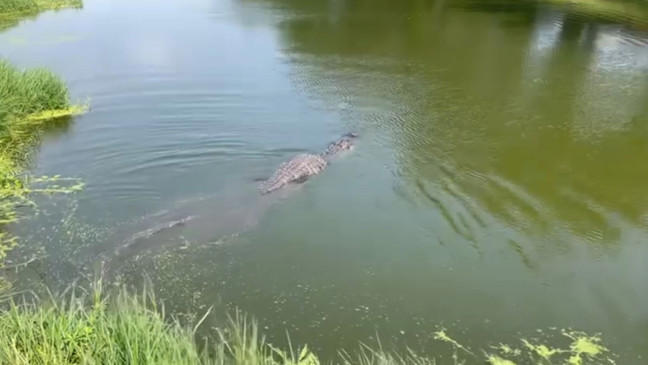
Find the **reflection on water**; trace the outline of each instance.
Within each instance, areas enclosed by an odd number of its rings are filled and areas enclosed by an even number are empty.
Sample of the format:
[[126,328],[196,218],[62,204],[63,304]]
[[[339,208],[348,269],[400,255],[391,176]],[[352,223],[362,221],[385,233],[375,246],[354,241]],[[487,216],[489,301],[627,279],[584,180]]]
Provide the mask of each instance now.
[[[648,171],[638,167],[648,153],[646,134],[648,90],[648,49],[632,41],[636,34],[627,35],[623,25],[601,24],[593,20],[525,4],[473,3],[467,5],[480,13],[457,13],[440,5],[426,8],[423,2],[404,2],[403,9],[390,9],[399,16],[387,16],[387,10],[373,2],[340,11],[333,1],[325,13],[341,12],[334,18],[295,17],[280,24],[289,49],[301,58],[295,62],[315,63],[316,71],[302,75],[305,83],[329,82],[327,96],[345,99],[336,91],[359,94],[378,94],[396,104],[398,109],[372,125],[389,131],[394,136],[401,172],[413,181],[421,197],[438,205],[441,201],[427,193],[422,182],[435,184],[435,193],[460,202],[470,200],[492,214],[519,228],[565,229],[578,235],[587,235],[595,226],[602,240],[618,241],[619,224],[644,227],[647,202],[644,185]],[[306,13],[314,11],[301,3],[290,4]],[[359,74],[365,78],[348,81],[350,74]],[[497,14],[492,17],[483,17],[482,10]],[[319,59],[307,59],[301,54],[318,55]],[[324,89],[319,85],[309,85],[315,89]]]
[[[65,283],[82,273],[90,276],[98,260],[109,258],[113,277],[136,283],[143,272],[151,275],[170,309],[177,311],[240,307],[260,318],[274,343],[284,341],[284,331],[328,354],[380,336],[384,344],[438,350],[431,342],[435,326],[444,325],[474,349],[495,342],[511,343],[541,327],[572,327],[602,333],[607,344],[622,356],[618,363],[641,363],[647,354],[648,288],[645,282],[648,228],[648,170],[642,167],[648,156],[648,33],[646,8],[637,2],[593,3],[588,7],[558,2],[415,0],[398,1],[194,0],[181,4],[117,1],[113,8],[101,0],[89,1],[83,12],[43,19],[16,29],[9,37],[32,39],[55,28],[68,35],[73,27],[88,33],[56,50],[0,42],[19,61],[47,60],[71,82],[74,93],[92,98],[93,110],[43,146],[36,171],[83,177],[87,184],[68,227],[52,233],[58,213],[39,217],[24,232],[48,257],[31,274],[50,284]],[[282,162],[301,152],[318,151],[348,130],[361,133],[356,150],[301,186],[269,201],[258,196],[254,180],[268,176]],[[71,60],[62,53],[82,50],[85,56]]]

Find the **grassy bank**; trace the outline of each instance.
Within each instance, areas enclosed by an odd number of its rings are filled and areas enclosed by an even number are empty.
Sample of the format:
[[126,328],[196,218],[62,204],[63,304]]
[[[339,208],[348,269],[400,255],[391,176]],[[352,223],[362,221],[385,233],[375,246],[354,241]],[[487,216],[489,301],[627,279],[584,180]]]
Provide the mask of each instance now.
[[564,8],[576,13],[613,21],[617,21],[643,29],[648,26],[648,1],[644,0],[546,0],[547,2]]
[[29,198],[35,193],[44,193],[71,192],[79,189],[80,185],[75,182],[71,184],[60,184],[64,179],[57,177],[47,177],[33,178],[23,174],[23,169],[27,166],[32,152],[37,145],[43,132],[53,123],[60,122],[62,118],[82,112],[83,108],[71,105],[67,87],[63,81],[51,72],[41,69],[23,71],[16,68],[4,60],[0,60],[0,265],[8,250],[15,245],[15,239],[1,229],[7,224],[20,220],[19,211],[35,206]]
[[102,296],[100,290],[88,295],[67,294],[65,298],[51,301],[46,305],[39,303],[17,305],[12,303],[0,317],[0,363],[5,364],[167,364],[171,365],[194,364],[318,364],[317,360],[306,348],[294,356],[275,349],[266,344],[258,333],[256,325],[240,315],[233,316],[227,327],[217,331],[217,341],[199,346],[194,334],[200,325],[200,321],[193,326],[184,326],[175,321],[167,321],[161,308],[157,306],[155,298],[148,294],[132,296],[122,291],[109,300]]
[[[58,184],[62,180],[58,177],[43,177],[34,179],[24,175],[23,170],[29,160],[32,151],[39,141],[42,133],[53,121],[66,123],[65,118],[82,112],[83,108],[71,106],[67,87],[61,79],[47,70],[39,69],[25,71],[19,70],[4,60],[0,60],[0,268],[7,253],[17,243],[15,238],[2,229],[8,224],[20,220],[19,212],[21,208],[34,206],[29,197],[36,192],[44,193],[69,192],[78,190],[81,186],[75,182],[70,186],[64,187]],[[22,20],[36,15],[44,11],[73,7],[78,8],[82,7],[82,0],[0,0],[0,31],[14,26]],[[0,276],[0,292],[6,285]]]
[[[17,365],[62,364],[160,364],[178,365],[189,364],[275,365],[286,364],[315,365],[320,364],[319,358],[305,347],[294,351],[282,351],[265,342],[255,323],[238,314],[234,315],[225,327],[217,329],[213,341],[197,340],[195,334],[202,321],[188,327],[165,317],[163,309],[157,306],[155,298],[148,294],[133,296],[122,291],[110,299],[104,298],[99,290],[87,295],[70,294],[47,303],[16,304],[12,302],[6,311],[0,314],[0,363]],[[366,349],[357,356],[341,356],[339,362],[346,364],[433,364],[434,360],[413,355],[403,357],[393,356]]]
[[53,10],[71,7],[82,7],[82,0],[2,0],[0,3],[0,15],[6,16],[23,13],[35,13],[47,10]]
[[32,18],[44,11],[51,10],[56,10],[66,8],[81,8],[83,5],[82,0],[0,0],[0,30],[4,30],[13,27],[25,19]]
[[[306,347],[280,350],[265,341],[254,322],[237,312],[223,327],[214,328],[209,340],[197,338],[196,333],[209,315],[209,311],[199,320],[191,324],[183,324],[167,316],[149,290],[134,297],[122,289],[111,296],[104,295],[97,284],[94,290],[72,292],[44,301],[21,301],[16,297],[6,303],[0,314],[0,363],[20,365],[106,364],[241,365],[315,365],[324,363]],[[523,338],[518,347],[499,344],[480,351],[471,350],[448,336],[444,329],[434,333],[434,338],[446,344],[450,354],[440,363],[488,363],[496,365],[535,364],[592,364],[612,361],[598,339],[578,332],[561,332],[567,340],[565,347],[556,348]],[[347,365],[423,365],[436,363],[435,358],[420,356],[408,351],[403,355],[392,354],[362,346],[355,354],[343,353],[332,363]]]

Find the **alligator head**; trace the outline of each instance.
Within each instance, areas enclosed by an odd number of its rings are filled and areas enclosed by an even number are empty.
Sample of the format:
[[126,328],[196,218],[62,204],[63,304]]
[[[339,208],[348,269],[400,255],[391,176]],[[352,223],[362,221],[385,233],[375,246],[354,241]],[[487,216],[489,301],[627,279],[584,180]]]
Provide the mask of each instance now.
[[353,140],[358,137],[358,133],[351,132],[344,135],[338,140],[330,144],[325,151],[324,155],[330,156],[338,153],[344,151],[352,149],[354,145]]

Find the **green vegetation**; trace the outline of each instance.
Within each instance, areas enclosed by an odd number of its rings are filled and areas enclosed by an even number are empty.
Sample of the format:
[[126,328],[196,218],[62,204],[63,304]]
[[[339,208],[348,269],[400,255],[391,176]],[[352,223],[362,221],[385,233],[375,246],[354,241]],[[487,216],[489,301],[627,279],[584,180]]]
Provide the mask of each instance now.
[[72,293],[66,301],[52,301],[50,307],[40,307],[36,304],[11,305],[0,317],[0,363],[13,364],[182,364],[198,363],[199,359],[197,349],[191,338],[191,332],[176,324],[169,325],[164,322],[160,313],[144,304],[149,302],[148,296],[138,297],[129,297],[121,294],[111,304],[115,306],[108,310],[108,304],[97,295],[93,299],[92,306],[88,308],[84,306],[87,298]]
[[82,0],[3,0],[0,4],[0,14],[5,16],[15,14],[36,13],[48,10],[53,10],[70,7],[82,7]]
[[[59,121],[63,118],[83,112],[84,108],[71,105],[66,85],[56,76],[47,70],[39,69],[24,71],[18,70],[6,61],[0,59],[0,226],[19,221],[19,209],[36,206],[29,198],[34,193],[67,193],[79,190],[82,186],[78,181],[63,179],[57,176],[33,178],[23,175],[23,169],[27,163],[33,149],[37,144],[44,130],[54,122]],[[0,230],[0,265],[7,252],[16,244],[16,238]]]
[[44,11],[51,10],[56,10],[66,8],[81,8],[83,5],[81,0],[2,0],[0,3],[0,31],[17,25],[21,20],[35,16]]
[[[306,347],[284,351],[269,344],[259,332],[256,323],[237,311],[224,327],[214,328],[216,340],[199,339],[196,332],[205,322],[211,311],[194,323],[187,325],[167,316],[150,290],[143,290],[141,295],[132,295],[121,289],[114,296],[105,295],[99,282],[92,291],[70,290],[56,298],[52,294],[47,302],[22,300],[18,305],[14,297],[0,314],[0,363],[18,365],[63,364],[148,364],[291,365],[318,365],[323,362]],[[435,339],[450,346],[454,365],[465,363],[460,357],[497,365],[514,365],[520,363],[564,363],[574,365],[613,360],[607,357],[608,350],[599,343],[600,339],[577,332],[561,331],[562,337],[568,340],[567,347],[554,348],[532,341],[523,340],[520,349],[501,344],[479,354],[462,345],[440,329],[435,334]],[[341,353],[336,362],[345,365],[429,365],[437,363],[433,358],[418,355],[411,351],[399,355],[362,346],[356,354]]]
[[[16,238],[1,229],[4,225],[19,221],[19,208],[36,206],[28,197],[34,193],[67,193],[79,190],[82,186],[78,181],[53,177],[44,177],[33,179],[23,175],[23,169],[28,161],[34,147],[38,142],[43,131],[54,122],[66,122],[66,117],[82,113],[86,108],[71,105],[67,88],[63,81],[49,71],[42,69],[23,71],[17,69],[4,60],[0,60],[0,267],[8,251],[16,245]],[[73,7],[82,7],[82,0],[1,0],[0,5],[0,30],[13,26],[26,17],[34,16],[42,11]],[[6,287],[6,283],[0,281],[0,292]],[[67,186],[60,186],[59,182],[64,182]]]
[[[260,334],[256,324],[237,312],[225,327],[218,329],[215,343],[196,341],[196,332],[209,313],[193,326],[185,326],[175,320],[167,321],[163,310],[148,290],[141,295],[133,297],[122,290],[111,300],[103,296],[100,289],[95,289],[91,295],[72,293],[51,301],[46,305],[34,302],[17,305],[12,301],[8,309],[0,315],[0,363],[21,364],[180,364],[313,365],[321,364],[319,360],[306,346],[296,351],[282,351],[267,343]],[[434,364],[433,360],[411,354],[401,357],[363,348],[357,357],[342,355],[340,362],[346,364]]]
[[202,347],[207,350],[200,350],[194,334],[203,320],[191,327],[182,325],[177,321],[166,322],[163,309],[156,304],[156,299],[145,290],[141,296],[131,296],[122,291],[110,300],[103,296],[100,289],[96,289],[89,295],[72,293],[50,301],[47,306],[42,303],[25,303],[18,305],[12,302],[7,310],[0,315],[0,363],[7,364],[170,364],[318,364],[317,358],[305,348],[297,354],[282,352],[265,343],[257,330],[257,326],[239,314],[233,316],[228,327],[218,331],[218,340],[215,344],[205,343]]

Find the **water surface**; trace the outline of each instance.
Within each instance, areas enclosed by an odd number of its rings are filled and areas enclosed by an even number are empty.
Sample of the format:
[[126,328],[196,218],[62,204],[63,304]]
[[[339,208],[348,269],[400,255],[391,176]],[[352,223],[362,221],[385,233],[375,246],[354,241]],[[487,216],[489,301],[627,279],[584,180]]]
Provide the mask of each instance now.
[[[648,168],[648,14],[639,2],[615,2],[614,8],[521,1],[382,1],[212,0],[166,1],[86,0],[85,9],[46,13],[0,34],[0,53],[22,67],[46,66],[65,77],[76,100],[90,99],[91,112],[47,136],[37,154],[33,173],[81,177],[88,186],[79,196],[44,199],[37,217],[14,229],[24,240],[16,255],[41,257],[15,277],[15,286],[41,283],[58,287],[101,270],[112,279],[138,284],[148,274],[171,310],[185,312],[238,307],[258,317],[273,343],[285,343],[285,331],[327,356],[378,336],[386,346],[405,346],[434,353],[448,348],[431,340],[433,331],[442,325],[473,349],[536,335],[538,329],[571,327],[601,333],[621,364],[642,364],[648,355]],[[361,134],[355,151],[334,161],[324,174],[278,194],[260,197],[254,180],[269,176],[274,168],[297,153],[322,151],[330,141],[351,130]]]

